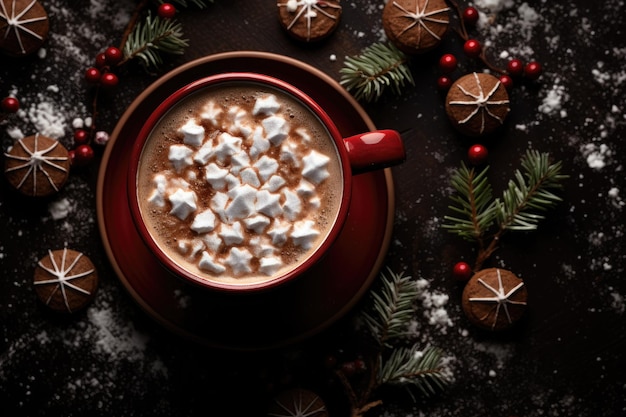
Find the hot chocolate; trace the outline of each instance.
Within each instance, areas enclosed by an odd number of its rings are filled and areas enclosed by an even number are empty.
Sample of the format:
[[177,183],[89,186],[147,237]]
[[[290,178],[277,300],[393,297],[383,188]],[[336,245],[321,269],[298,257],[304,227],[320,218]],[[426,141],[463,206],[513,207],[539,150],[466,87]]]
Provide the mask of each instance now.
[[325,239],[335,222],[341,205],[344,181],[338,152],[328,130],[315,114],[299,101],[287,93],[269,86],[247,81],[209,86],[188,96],[169,110],[154,128],[144,146],[137,175],[137,194],[142,218],[156,244],[174,262],[189,271],[208,280],[231,284],[249,284],[270,280],[294,269],[308,258]]

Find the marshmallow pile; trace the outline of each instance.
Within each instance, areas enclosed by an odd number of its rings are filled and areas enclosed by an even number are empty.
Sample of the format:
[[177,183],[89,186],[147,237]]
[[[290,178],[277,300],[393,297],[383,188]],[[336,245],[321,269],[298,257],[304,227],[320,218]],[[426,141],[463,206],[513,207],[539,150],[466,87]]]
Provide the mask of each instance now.
[[[321,232],[316,228],[315,213],[322,205],[315,188],[330,175],[328,169],[329,157],[309,147],[312,135],[303,127],[291,126],[288,114],[282,114],[280,104],[274,95],[266,94],[256,99],[251,111],[235,105],[219,105],[212,101],[207,102],[197,116],[188,120],[177,132],[182,142],[170,146],[168,157],[171,167],[153,176],[154,189],[149,197],[150,204],[189,224],[193,238],[177,240],[178,252],[202,270],[216,276],[227,274],[237,277],[256,275],[271,276],[285,265],[280,249],[288,245],[305,251],[313,247]],[[199,196],[199,188],[205,189]]]

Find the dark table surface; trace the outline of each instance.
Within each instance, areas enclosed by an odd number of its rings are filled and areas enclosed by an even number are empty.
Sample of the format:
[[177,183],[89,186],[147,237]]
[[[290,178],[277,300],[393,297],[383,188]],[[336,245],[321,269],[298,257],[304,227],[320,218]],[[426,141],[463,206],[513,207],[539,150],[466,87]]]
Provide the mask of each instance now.
[[[459,306],[462,287],[449,272],[458,260],[473,260],[475,247],[439,227],[448,213],[451,171],[463,162],[470,142],[453,131],[443,108],[444,95],[436,88],[438,56],[455,52],[462,64],[456,75],[478,69],[461,54],[459,37],[448,35],[437,50],[409,61],[416,84],[398,97],[388,93],[375,103],[361,103],[377,127],[399,129],[407,149],[407,162],[392,169],[396,198],[394,230],[384,266],[430,283],[417,306],[412,339],[444,349],[452,377],[449,387],[431,398],[411,397],[405,390],[377,393],[384,403],[366,415],[403,416],[620,416],[626,414],[626,351],[624,218],[625,202],[626,48],[623,19],[626,14],[624,1],[480,1],[479,6],[492,5],[491,21],[475,35],[489,46],[489,59],[502,67],[508,56],[539,60],[546,70],[539,81],[513,88],[508,122],[489,144],[490,181],[500,193],[528,147],[552,154],[570,176],[561,194],[564,201],[549,213],[536,232],[507,235],[487,266],[505,267],[524,279],[530,295],[528,316],[511,333],[487,334],[470,325]],[[330,327],[297,343],[258,352],[225,351],[196,344],[165,330],[142,310],[119,281],[105,252],[98,228],[95,196],[101,149],[96,149],[96,160],[86,169],[73,173],[67,185],[54,198],[34,203],[17,197],[3,180],[0,190],[0,408],[6,416],[65,415],[121,415],[186,416],[223,414],[262,416],[269,399],[282,388],[305,387],[322,394],[335,416],[346,415],[345,396],[321,363],[330,355],[346,361],[357,357],[355,320],[362,306],[358,305]],[[42,2],[50,17],[51,33],[42,53],[23,59],[0,57],[0,96],[16,94],[24,111],[0,124],[0,138],[4,152],[11,144],[17,128],[25,135],[60,126],[57,138],[72,147],[72,120],[91,115],[91,92],[82,80],[84,71],[107,45],[117,44],[136,2],[51,0]],[[98,126],[110,132],[133,98],[165,72],[194,59],[220,52],[242,50],[268,51],[302,60],[339,81],[344,59],[385,38],[381,22],[382,0],[343,1],[344,12],[339,28],[327,41],[309,46],[292,41],[278,24],[275,1],[218,1],[203,10],[188,8],[177,15],[191,44],[183,56],[168,59],[159,74],[148,75],[131,65],[121,74],[119,87],[99,98]],[[48,251],[66,246],[85,253],[96,263],[101,285],[94,302],[84,311],[63,319],[49,313],[36,299],[32,289],[33,266]],[[430,323],[434,299],[450,321]]]

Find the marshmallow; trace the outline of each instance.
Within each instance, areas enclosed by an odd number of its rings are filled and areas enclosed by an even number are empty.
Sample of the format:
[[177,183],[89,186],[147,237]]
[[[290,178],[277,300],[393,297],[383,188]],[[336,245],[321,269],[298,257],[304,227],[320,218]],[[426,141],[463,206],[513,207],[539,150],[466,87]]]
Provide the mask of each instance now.
[[252,158],[256,159],[270,148],[271,145],[268,139],[266,139],[263,133],[263,127],[257,127],[254,132],[252,138],[252,144],[249,151]]
[[202,239],[207,249],[212,253],[217,253],[220,249],[223,243],[222,239],[218,235],[215,231],[214,233],[205,234],[201,236],[201,240]]
[[198,263],[199,268],[218,275],[223,273],[226,269],[224,266],[215,261],[214,257],[207,252],[208,251],[203,251],[201,257],[200,261]]
[[294,221],[302,211],[302,203],[298,195],[294,192],[288,189],[283,189],[282,194],[285,198],[284,202],[282,206],[283,212],[287,219]]
[[266,118],[261,122],[265,132],[265,137],[271,144],[278,147],[287,136],[289,132],[289,125],[285,119],[281,117],[277,116],[271,116]]
[[242,184],[248,184],[256,188],[258,188],[262,185],[257,175],[256,171],[252,168],[247,168],[242,171],[241,170],[240,176]]
[[214,213],[220,217],[221,221],[226,221],[225,209],[227,202],[228,204],[229,199],[228,195],[222,192],[217,192],[213,197],[210,202],[210,207],[214,212]]
[[193,152],[191,149],[184,145],[171,145],[169,151],[168,158],[173,166],[177,173],[179,173],[185,168],[193,164],[192,156]]
[[321,201],[319,197],[313,197],[308,200],[309,207],[311,207],[313,209],[319,209],[321,206]]
[[225,188],[226,184],[225,178],[229,172],[227,169],[221,168],[215,163],[211,163],[205,167],[205,179],[211,186],[215,190],[222,190]]
[[188,256],[190,258],[194,258],[199,252],[205,248],[205,246],[202,240],[198,239],[193,239],[190,244],[191,248],[191,251]]
[[218,126],[218,117],[222,114],[222,110],[218,105],[217,107],[213,101],[209,101],[204,107],[202,112],[200,115],[201,119],[208,121],[214,126]]
[[229,191],[237,187],[241,186],[241,181],[239,177],[234,175],[230,173],[226,175],[225,180],[226,186]]
[[252,252],[257,258],[265,257],[273,255],[276,251],[275,245],[272,245],[271,241],[268,237],[264,236],[253,236],[249,241]]
[[241,170],[250,167],[250,157],[245,151],[241,151],[232,156],[230,164],[230,172],[235,175],[239,174]]
[[280,160],[284,162],[289,163],[294,167],[298,168],[300,167],[300,163],[298,155],[298,145],[295,141],[287,140],[282,143],[280,154]]
[[315,186],[306,180],[302,178],[296,188],[296,192],[302,197],[309,197],[314,195],[315,193]]
[[240,249],[236,247],[232,247],[225,261],[226,264],[231,267],[232,271],[234,275],[241,275],[252,271],[251,267],[250,262],[253,257],[247,249]]
[[253,231],[258,234],[260,234],[270,225],[270,220],[266,216],[260,215],[255,216],[246,218],[244,221],[246,228]]
[[234,106],[228,110],[228,116],[232,121],[232,125],[227,129],[231,134],[236,135],[238,134],[243,137],[248,137],[252,132],[252,128],[245,123],[248,117],[248,113],[244,110],[236,106]]
[[312,149],[309,154],[303,158],[304,166],[302,170],[302,175],[308,180],[316,184],[318,184],[325,180],[330,174],[326,168],[330,160],[330,158]]
[[287,241],[288,237],[288,233],[292,226],[290,222],[279,220],[281,219],[275,219],[271,228],[267,233],[271,238],[274,245],[280,246],[284,245]]
[[169,200],[172,205],[172,210],[171,208],[170,213],[182,220],[185,220],[189,214],[196,210],[196,194],[192,191],[185,191],[179,188],[176,192],[169,196]]
[[275,96],[269,93],[268,95],[257,99],[251,114],[255,115],[255,116],[260,114],[271,115],[275,114],[280,108],[280,105]]
[[270,192],[266,190],[260,190],[256,195],[255,210],[260,213],[264,214],[269,217],[273,218],[281,214],[283,210],[280,203],[280,194],[275,194]]
[[259,264],[259,271],[264,274],[268,276],[272,275],[282,267],[282,262],[280,258],[271,256],[273,257],[265,257],[260,259]]
[[193,160],[197,163],[201,165],[206,165],[211,158],[214,154],[214,148],[212,140],[207,140],[196,152],[193,157]]
[[320,232],[314,229],[315,222],[308,220],[304,220],[294,223],[293,231],[290,236],[293,242],[297,245],[305,249],[310,249],[317,238],[319,236]]
[[260,177],[262,181],[267,181],[268,178],[277,172],[279,166],[278,162],[274,159],[265,155],[259,159],[254,165],[254,166],[258,171]]
[[257,190],[249,185],[237,186],[228,192],[228,196],[232,199],[225,209],[226,216],[229,220],[244,219],[254,212]]
[[192,224],[190,227],[193,231],[200,234],[205,233],[211,232],[215,227],[215,223],[216,217],[212,210],[208,209],[196,215]]
[[204,140],[205,132],[205,128],[199,125],[193,119],[188,121],[178,131],[183,134],[183,143],[196,147],[201,146]]
[[272,175],[265,183],[261,188],[262,189],[267,190],[273,193],[277,191],[283,186],[286,184],[286,180],[280,176],[278,175]]
[[148,199],[149,202],[161,208],[165,206],[165,197],[167,181],[166,177],[162,174],[158,174],[153,177],[153,183],[155,187]]
[[191,244],[188,240],[180,239],[182,240],[179,240],[176,248],[181,255],[186,255],[189,251],[190,250]]
[[298,127],[300,128],[295,129],[295,132],[300,138],[304,143],[308,143],[311,141],[311,137],[306,129],[302,127]]
[[239,137],[233,136],[228,133],[224,132],[218,136],[218,145],[214,148],[214,152],[219,162],[224,163],[228,157],[234,155],[240,151],[241,147],[242,139]]
[[219,234],[225,244],[229,246],[241,244],[244,239],[242,227],[240,222],[236,222],[231,225],[227,224],[222,224]]

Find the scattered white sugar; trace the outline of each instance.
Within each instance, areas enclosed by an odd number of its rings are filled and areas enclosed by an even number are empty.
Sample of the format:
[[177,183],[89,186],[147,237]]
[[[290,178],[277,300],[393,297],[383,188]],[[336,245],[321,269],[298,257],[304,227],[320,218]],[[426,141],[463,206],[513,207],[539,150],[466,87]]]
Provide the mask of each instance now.
[[567,101],[568,97],[565,91],[565,87],[559,84],[558,79],[547,92],[542,100],[542,104],[537,109],[542,113],[549,115],[559,114],[563,117],[567,117],[567,113],[562,110],[563,104]]
[[595,170],[601,170],[607,165],[608,161],[612,154],[611,149],[605,144],[587,143],[582,146],[581,149],[583,155],[589,167]]
[[49,203],[48,208],[50,214],[53,220],[57,220],[64,219],[73,211],[73,204],[65,197],[58,200]]
[[338,59],[337,58],[336,54],[332,54],[329,56],[329,60],[332,62],[334,62]]
[[443,292],[435,290],[429,290],[430,282],[424,278],[420,278],[416,282],[419,294],[418,299],[421,304],[421,308],[423,311],[423,316],[427,319],[427,323],[431,326],[433,326],[443,334],[446,334],[448,328],[453,326],[453,323],[445,307],[449,300],[449,295]]

